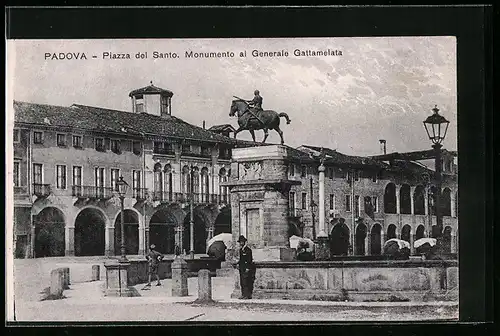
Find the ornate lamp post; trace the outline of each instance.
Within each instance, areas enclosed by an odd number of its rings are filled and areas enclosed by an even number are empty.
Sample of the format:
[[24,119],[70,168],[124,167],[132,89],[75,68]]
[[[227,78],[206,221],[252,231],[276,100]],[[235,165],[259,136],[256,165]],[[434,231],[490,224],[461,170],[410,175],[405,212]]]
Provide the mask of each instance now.
[[439,114],[439,110],[436,105],[432,110],[433,114],[428,117],[423,123],[426,130],[427,134],[433,145],[432,146],[435,152],[435,167],[436,193],[435,197],[436,219],[436,226],[432,233],[433,238],[437,238],[438,251],[441,251],[442,243],[442,237],[443,227],[441,210],[441,194],[442,172],[442,166],[441,153],[442,143],[446,135],[449,124],[449,121]]
[[124,214],[124,199],[129,187],[128,183],[123,180],[123,176],[120,176],[119,180],[116,183],[118,187],[118,192],[121,203],[121,246],[120,244],[121,255],[119,261],[122,262],[128,262],[128,260],[126,256],[125,239]]

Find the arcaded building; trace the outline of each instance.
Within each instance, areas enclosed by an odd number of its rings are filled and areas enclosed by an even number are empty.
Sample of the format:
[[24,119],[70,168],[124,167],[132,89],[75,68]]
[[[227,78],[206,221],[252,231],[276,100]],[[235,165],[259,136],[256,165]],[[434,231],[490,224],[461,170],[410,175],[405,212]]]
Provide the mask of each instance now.
[[235,140],[187,123],[175,115],[171,104],[173,93],[152,85],[130,92],[132,111],[120,111],[76,104],[65,107],[15,101],[13,105],[15,118],[14,131],[14,244],[16,257],[27,257],[112,255],[119,254],[121,206],[116,183],[121,175],[130,187],[124,202],[124,222],[127,254],[143,254],[152,242],[161,253],[173,253],[175,245],[181,245],[189,251],[189,197],[192,186],[194,207],[195,253],[205,253],[207,240],[217,233],[230,231],[230,215],[228,189],[218,184],[227,180],[230,173],[231,149],[236,146],[247,146],[252,143]]

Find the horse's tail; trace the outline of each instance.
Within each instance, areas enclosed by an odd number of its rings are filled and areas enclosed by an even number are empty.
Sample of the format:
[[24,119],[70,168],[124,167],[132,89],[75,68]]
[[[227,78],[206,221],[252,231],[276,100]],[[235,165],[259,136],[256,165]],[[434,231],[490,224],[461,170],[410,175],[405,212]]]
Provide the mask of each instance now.
[[289,117],[286,113],[279,113],[278,115],[279,117],[283,117],[287,119],[286,120],[287,124],[290,124],[291,121]]

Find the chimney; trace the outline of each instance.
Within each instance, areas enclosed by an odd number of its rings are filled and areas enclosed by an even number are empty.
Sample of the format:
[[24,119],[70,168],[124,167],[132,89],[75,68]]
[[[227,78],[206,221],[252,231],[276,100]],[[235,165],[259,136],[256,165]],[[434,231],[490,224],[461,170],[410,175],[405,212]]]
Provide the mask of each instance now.
[[386,152],[386,140],[382,139],[380,139],[379,141],[380,143],[380,147],[381,151],[384,155],[388,154]]
[[203,120],[203,129],[205,129],[205,120]]

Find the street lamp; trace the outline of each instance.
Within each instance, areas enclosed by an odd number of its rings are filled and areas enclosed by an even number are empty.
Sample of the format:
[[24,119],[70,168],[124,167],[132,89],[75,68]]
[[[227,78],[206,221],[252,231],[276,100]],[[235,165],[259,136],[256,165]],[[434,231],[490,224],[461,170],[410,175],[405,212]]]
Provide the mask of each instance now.
[[438,250],[440,251],[442,244],[441,245],[443,227],[441,209],[441,196],[442,170],[441,153],[442,143],[446,135],[449,124],[449,121],[439,114],[439,110],[436,105],[432,110],[433,114],[428,117],[423,123],[426,130],[427,134],[433,145],[432,146],[435,152],[435,167],[436,193],[435,197],[436,219],[436,226],[432,233],[432,236],[437,239]]
[[125,243],[124,216],[124,199],[129,187],[128,183],[123,180],[123,176],[120,176],[119,180],[116,183],[118,188],[118,192],[121,203],[121,247],[120,245],[121,251],[121,255],[119,261],[122,262],[128,262],[126,255]]

